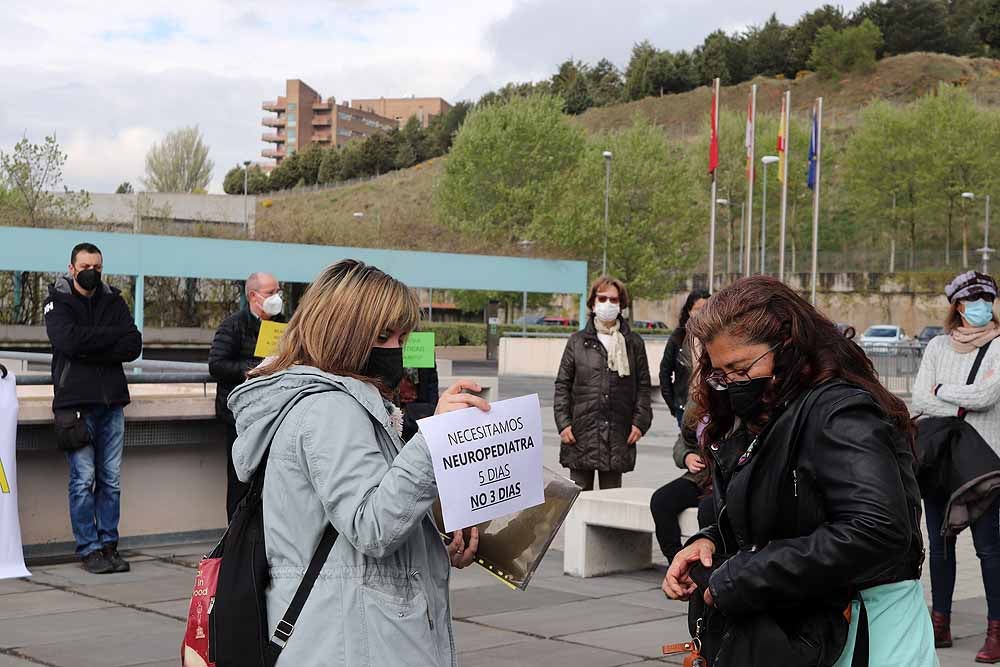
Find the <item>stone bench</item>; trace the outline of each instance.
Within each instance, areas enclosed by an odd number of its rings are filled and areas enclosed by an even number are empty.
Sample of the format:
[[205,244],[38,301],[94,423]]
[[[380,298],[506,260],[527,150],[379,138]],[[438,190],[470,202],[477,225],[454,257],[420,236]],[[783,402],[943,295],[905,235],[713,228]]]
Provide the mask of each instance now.
[[[584,578],[643,569],[651,567],[655,527],[649,505],[654,489],[644,488],[619,488],[581,493],[565,523],[564,573]],[[698,532],[697,510],[691,507],[679,516],[682,540]]]

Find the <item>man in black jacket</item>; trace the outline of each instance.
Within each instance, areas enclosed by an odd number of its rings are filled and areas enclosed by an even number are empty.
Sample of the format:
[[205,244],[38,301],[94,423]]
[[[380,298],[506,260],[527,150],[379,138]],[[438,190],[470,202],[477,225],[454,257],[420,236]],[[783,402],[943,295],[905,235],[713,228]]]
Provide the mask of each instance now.
[[216,416],[226,424],[228,445],[227,464],[227,514],[230,518],[249,486],[239,481],[232,463],[232,446],[237,436],[234,418],[226,403],[230,392],[245,381],[248,372],[259,364],[261,359],[255,356],[255,350],[262,320],[284,322],[282,315],[283,305],[279,283],[273,275],[258,272],[250,275],[245,284],[247,307],[227,317],[221,324],[214,337],[209,355],[209,372],[217,380],[216,399]]
[[[102,282],[103,257],[94,244],[82,243],[73,248],[68,273],[50,286],[44,312],[47,333],[53,349],[52,372],[54,391],[53,404],[60,444],[66,451],[69,467],[69,510],[77,551],[87,571],[98,574],[129,571],[129,565],[117,552],[120,509],[120,472],[124,443],[124,406],[131,402],[122,363],[134,360],[142,353],[142,337],[119,290]],[[68,437],[58,431],[69,420]]]

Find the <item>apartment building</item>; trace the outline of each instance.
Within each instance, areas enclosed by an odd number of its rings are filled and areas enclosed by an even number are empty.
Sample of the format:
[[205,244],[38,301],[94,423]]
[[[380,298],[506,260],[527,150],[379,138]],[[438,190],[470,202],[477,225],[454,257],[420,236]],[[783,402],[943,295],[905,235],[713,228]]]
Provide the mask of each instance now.
[[427,128],[433,117],[446,114],[452,107],[448,102],[439,97],[402,98],[355,99],[351,101],[351,108],[377,114],[383,117],[393,118],[401,127],[406,124],[410,117],[415,116],[419,119],[423,127]]
[[324,101],[319,93],[299,79],[286,80],[286,94],[273,101],[263,101],[262,109],[273,114],[263,118],[262,123],[269,131],[262,134],[262,141],[274,145],[261,151],[261,156],[273,159],[277,165],[286,157],[314,143],[326,147],[335,146],[340,147],[352,140],[369,136],[380,131],[389,131],[399,126],[398,120],[362,109],[356,109],[347,104],[338,104],[333,96]]

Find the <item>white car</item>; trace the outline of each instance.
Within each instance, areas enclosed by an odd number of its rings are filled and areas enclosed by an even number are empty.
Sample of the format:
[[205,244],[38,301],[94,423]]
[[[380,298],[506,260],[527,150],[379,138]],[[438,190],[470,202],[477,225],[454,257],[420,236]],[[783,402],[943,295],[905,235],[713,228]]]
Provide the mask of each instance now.
[[861,337],[859,342],[862,347],[884,350],[898,347],[904,344],[909,340],[903,331],[901,327],[894,325],[880,325],[870,326]]

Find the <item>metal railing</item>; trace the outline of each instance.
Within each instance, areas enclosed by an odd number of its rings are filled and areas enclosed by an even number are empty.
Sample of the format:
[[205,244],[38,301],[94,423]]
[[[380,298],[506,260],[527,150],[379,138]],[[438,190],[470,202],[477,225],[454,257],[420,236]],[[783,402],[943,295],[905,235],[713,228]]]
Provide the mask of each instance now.
[[925,346],[916,342],[911,343],[863,345],[861,346],[873,364],[883,385],[892,392],[900,394],[910,394],[922,359],[923,351]]
[[[129,384],[176,384],[181,383],[204,384],[212,384],[217,381],[209,374],[208,364],[204,363],[154,360],[139,360],[122,364],[126,374],[126,379]],[[52,359],[52,354],[0,350],[0,359],[7,359],[21,361],[31,364],[50,366]],[[53,385],[52,374],[42,371],[29,371],[15,374],[17,385],[34,386]]]

